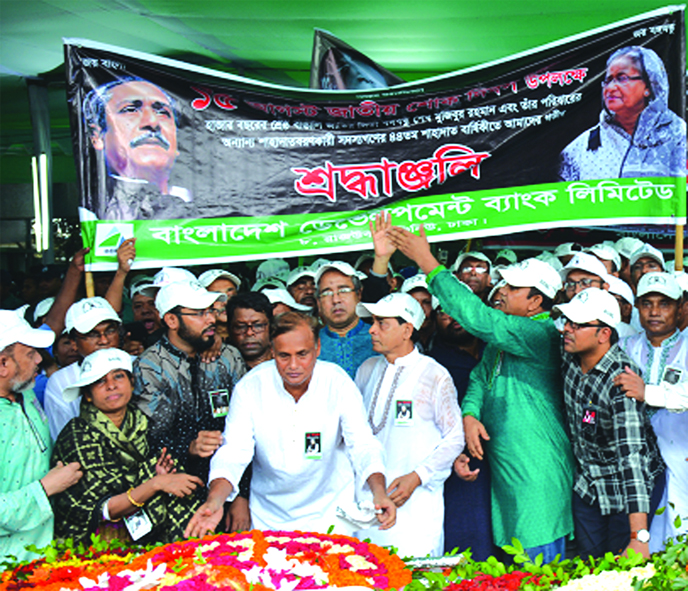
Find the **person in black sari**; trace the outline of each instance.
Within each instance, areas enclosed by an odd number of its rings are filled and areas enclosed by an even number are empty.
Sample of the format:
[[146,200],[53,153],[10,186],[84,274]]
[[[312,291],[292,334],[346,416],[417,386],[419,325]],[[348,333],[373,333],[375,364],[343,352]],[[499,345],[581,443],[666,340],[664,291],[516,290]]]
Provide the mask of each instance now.
[[73,538],[76,542],[88,540],[91,533],[144,543],[170,542],[180,537],[187,523],[203,500],[199,495],[204,489],[203,483],[198,477],[176,471],[166,449],[150,450],[147,440],[148,418],[130,403],[133,388],[131,356],[118,349],[98,350],[84,359],[79,380],[64,392],[63,396],[76,398],[81,389],[82,398],[80,416],[70,421],[59,435],[53,451],[52,464],[78,461],[85,474],[78,485],[52,498],[55,517],[55,534],[57,538]]

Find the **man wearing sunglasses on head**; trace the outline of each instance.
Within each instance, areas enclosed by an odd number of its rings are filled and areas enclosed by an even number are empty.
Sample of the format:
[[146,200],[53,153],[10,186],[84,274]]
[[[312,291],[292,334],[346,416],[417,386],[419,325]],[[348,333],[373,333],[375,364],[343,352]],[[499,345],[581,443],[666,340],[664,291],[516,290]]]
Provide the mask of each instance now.
[[213,306],[216,301],[227,301],[223,292],[209,292],[197,281],[178,281],[164,286],[156,293],[155,304],[166,330],[160,341],[144,351],[134,364],[135,391],[133,400],[149,418],[148,437],[151,449],[159,451],[164,447],[185,471],[207,481],[210,458],[221,444],[227,405],[234,386],[247,370],[244,362],[236,348],[226,344],[221,345],[219,356],[214,362],[202,363],[199,355],[214,344],[217,311]]
[[559,313],[564,321],[562,366],[568,430],[576,462],[573,495],[573,510],[577,551],[582,558],[603,556],[607,552],[618,554],[628,548],[649,557],[649,519],[653,487],[663,468],[656,440],[644,405],[626,397],[614,380],[628,368],[639,370],[619,345],[616,327],[621,321],[618,303],[612,294],[598,288],[590,288],[577,294],[569,303],[555,306],[552,313]]

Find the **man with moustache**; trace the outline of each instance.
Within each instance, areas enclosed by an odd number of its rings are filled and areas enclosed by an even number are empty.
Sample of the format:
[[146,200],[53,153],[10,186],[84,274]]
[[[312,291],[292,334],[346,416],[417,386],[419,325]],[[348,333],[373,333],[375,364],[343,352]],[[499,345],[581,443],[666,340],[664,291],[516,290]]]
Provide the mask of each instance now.
[[222,344],[218,358],[212,362],[201,362],[200,355],[214,343],[216,315],[213,303],[226,297],[221,293],[209,292],[197,281],[181,281],[162,286],[155,297],[156,307],[166,328],[166,333],[159,342],[147,349],[134,363],[134,401],[149,418],[149,440],[151,449],[159,453],[163,446],[187,471],[207,482],[210,457],[222,443],[222,431],[227,410],[224,405],[218,406],[217,402],[231,396],[234,386],[247,370],[238,351],[230,345]]
[[232,299],[227,307],[227,316],[229,320],[229,342],[239,350],[249,370],[263,362],[272,359],[269,334],[270,323],[273,317],[272,306],[266,294],[254,292],[248,292],[239,295]]
[[451,269],[455,276],[464,283],[477,295],[478,295],[484,302],[490,290],[491,276],[490,277],[491,261],[487,256],[479,252],[467,252],[459,255]]
[[188,190],[170,184],[170,175],[177,156],[177,114],[173,99],[159,87],[143,79],[132,77],[124,77],[102,85],[90,91],[83,102],[83,115],[93,148],[103,156],[104,170],[98,172],[98,180],[103,186],[97,188],[97,194],[91,196],[91,210],[98,219],[172,219],[189,217],[188,212],[191,196]]
[[287,289],[297,303],[308,307],[317,314],[318,306],[316,295],[315,277],[316,273],[309,267],[304,266],[294,269],[290,274],[287,280],[286,285]]
[[49,470],[52,445],[49,434],[47,420],[32,390],[41,357],[36,348],[48,348],[55,338],[53,331],[34,329],[15,311],[0,309],[0,560],[9,560],[10,555],[21,561],[32,560],[39,556],[25,549],[30,543],[41,549],[53,540],[53,512],[48,498],[65,490],[78,481],[83,474],[78,463],[60,464]]

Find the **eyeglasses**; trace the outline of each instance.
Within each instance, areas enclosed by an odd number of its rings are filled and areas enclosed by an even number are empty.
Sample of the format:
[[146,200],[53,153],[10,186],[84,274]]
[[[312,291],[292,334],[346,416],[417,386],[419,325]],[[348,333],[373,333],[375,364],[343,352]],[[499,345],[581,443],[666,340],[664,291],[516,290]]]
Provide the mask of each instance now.
[[601,286],[603,282],[601,279],[585,278],[578,281],[568,280],[564,283],[564,287],[566,291],[574,291],[578,285],[585,289],[592,287],[594,282],[598,282]]
[[232,331],[238,334],[247,334],[250,329],[254,334],[260,334],[264,332],[268,326],[268,323],[262,322],[256,322],[258,323],[247,324],[241,323],[232,325]]
[[197,310],[193,312],[180,312],[176,313],[180,316],[203,317],[214,316],[214,318],[226,310],[223,309],[208,308],[204,310]]
[[356,291],[354,288],[344,287],[345,288],[340,288],[335,291],[331,290],[326,290],[319,293],[318,297],[322,299],[334,297],[335,293],[339,296],[344,296]]
[[631,81],[643,80],[643,76],[630,76],[626,74],[619,74],[615,76],[609,76],[604,79],[601,83],[602,87],[605,87],[615,81],[618,85],[625,86]]
[[468,273],[473,272],[477,274],[484,274],[488,272],[488,269],[483,267],[471,266],[464,266],[460,268],[460,273]]
[[119,332],[119,327],[115,325],[111,325],[101,331],[93,330],[87,333],[83,334],[77,333],[77,337],[86,340],[95,341],[100,340],[103,336],[109,339]]
[[577,331],[583,328],[593,327],[598,328],[602,328],[605,326],[601,324],[581,323],[576,323],[565,317],[565,326],[566,324],[570,325],[573,331]]

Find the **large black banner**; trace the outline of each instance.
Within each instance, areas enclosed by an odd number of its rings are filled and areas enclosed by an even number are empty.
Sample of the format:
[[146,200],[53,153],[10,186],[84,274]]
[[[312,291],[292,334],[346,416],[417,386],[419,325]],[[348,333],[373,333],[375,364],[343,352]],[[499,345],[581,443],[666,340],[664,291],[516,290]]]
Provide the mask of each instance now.
[[424,222],[433,240],[493,234],[511,230],[589,223],[675,223],[685,218],[685,35],[682,9],[663,9],[492,64],[419,82],[366,92],[329,92],[264,84],[173,61],[80,40],[65,40],[68,94],[82,197],[81,222],[86,243],[96,246],[90,268],[107,268],[116,243],[130,235],[138,236],[142,267],[168,261],[227,260],[303,252],[319,253],[350,249],[367,242],[366,221],[379,208],[390,209],[397,223],[412,227]]

